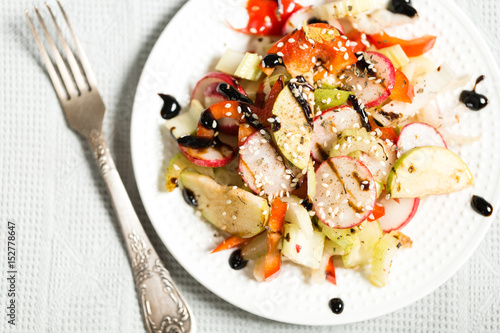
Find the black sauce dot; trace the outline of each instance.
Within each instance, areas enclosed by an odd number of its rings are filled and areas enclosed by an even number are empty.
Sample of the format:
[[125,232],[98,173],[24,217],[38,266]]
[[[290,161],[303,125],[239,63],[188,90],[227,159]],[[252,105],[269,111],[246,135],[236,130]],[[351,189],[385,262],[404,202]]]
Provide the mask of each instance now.
[[178,115],[181,109],[180,105],[174,97],[170,95],[160,94],[159,95],[162,99],[164,103],[160,113],[163,119],[171,119]]
[[283,59],[282,57],[276,54],[268,54],[263,58],[262,62],[262,66],[265,68],[274,68],[278,66],[284,66]]
[[388,8],[388,10],[395,13],[405,15],[409,17],[414,17],[418,14],[417,13],[416,9],[412,6],[411,0],[393,0],[389,3]]
[[194,207],[197,207],[198,205],[197,199],[192,191],[186,188],[185,187],[182,191],[183,197],[186,202],[190,205]]
[[344,305],[343,301],[339,298],[332,298],[329,302],[329,306],[333,313],[337,314],[341,314],[342,313],[344,309]]
[[475,211],[480,214],[487,217],[492,215],[493,209],[492,205],[483,198],[475,195],[474,194],[471,200],[471,205],[474,210]]
[[232,269],[236,270],[240,270],[246,267],[248,261],[243,259],[241,256],[241,250],[235,250],[231,255],[229,259],[229,264]]

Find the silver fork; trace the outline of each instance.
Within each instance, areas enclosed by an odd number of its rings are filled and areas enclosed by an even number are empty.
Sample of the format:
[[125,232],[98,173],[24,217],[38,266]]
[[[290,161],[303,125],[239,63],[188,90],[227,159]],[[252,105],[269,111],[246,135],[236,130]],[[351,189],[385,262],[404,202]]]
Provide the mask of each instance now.
[[75,45],[77,58],[64,38],[50,6],[45,4],[55,26],[56,33],[63,48],[64,60],[49,32],[37,7],[34,8],[55,62],[53,63],[27,11],[26,16],[30,27],[43,58],[45,65],[70,127],[87,139],[94,153],[102,175],[106,183],[125,242],[128,255],[131,263],[146,327],[149,333],[178,332],[195,332],[195,325],[191,311],[148,238],[136,214],[116,168],[103,135],[102,124],[105,112],[105,106],[98,91],[95,76],[80,42],[74,33],[65,11],[58,0],[58,4]]

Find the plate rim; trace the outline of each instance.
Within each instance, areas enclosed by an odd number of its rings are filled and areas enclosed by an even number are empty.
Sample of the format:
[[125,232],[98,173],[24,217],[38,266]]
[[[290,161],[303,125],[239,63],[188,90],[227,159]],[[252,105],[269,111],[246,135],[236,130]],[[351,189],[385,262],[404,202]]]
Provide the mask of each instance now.
[[[344,322],[331,322],[305,323],[299,320],[283,320],[261,312],[255,311],[255,309],[243,303],[239,303],[223,295],[213,288],[209,286],[201,279],[186,265],[175,256],[174,252],[170,250],[169,245],[162,233],[157,232],[159,237],[171,255],[188,274],[205,288],[220,298],[238,308],[257,316],[278,322],[289,324],[307,326],[334,326],[357,323],[366,321],[389,314],[404,308],[422,299],[435,291],[454,276],[469,260],[471,256],[475,253],[491,226],[494,215],[488,221],[486,227],[480,232],[475,240],[470,242],[472,246],[465,251],[464,255],[460,256],[460,260],[456,261],[452,268],[440,275],[435,277],[431,286],[418,296],[399,303],[397,307],[393,308],[375,311],[364,317],[360,320]],[[153,55],[167,34],[169,27],[173,26],[179,18],[181,13],[188,10],[192,4],[203,0],[188,0],[174,15],[159,35],[145,62],[138,81],[133,103],[130,126],[130,150],[133,172],[138,191],[146,213],[155,231],[157,230],[154,220],[151,217],[151,206],[142,199],[146,197],[144,190],[146,191],[139,181],[138,168],[135,161],[138,159],[138,153],[135,148],[134,121],[134,114],[138,114],[137,91],[143,82],[146,70],[150,64]],[[489,64],[493,67],[491,72],[499,74],[500,79],[500,68],[492,52],[479,28],[472,20],[454,1],[448,0],[438,0],[447,6],[449,11],[453,13],[456,18],[461,20],[461,23],[467,25],[470,32],[476,36],[478,44],[484,45],[487,52],[482,55],[489,60]],[[500,205],[500,196],[492,202],[494,209],[498,209]]]

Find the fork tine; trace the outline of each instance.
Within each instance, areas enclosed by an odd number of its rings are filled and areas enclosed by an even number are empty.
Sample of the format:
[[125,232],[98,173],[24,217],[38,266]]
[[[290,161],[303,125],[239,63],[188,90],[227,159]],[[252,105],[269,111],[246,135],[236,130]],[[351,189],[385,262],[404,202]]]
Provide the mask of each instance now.
[[25,14],[29,25],[40,51],[50,78],[60,101],[67,100],[68,96],[66,91],[48,54],[35,28],[27,10],[26,9]]
[[74,33],[72,26],[66,13],[59,0],[57,0],[58,5],[62,13],[68,27],[71,35],[75,43],[77,53],[88,81],[91,89],[97,85],[97,82],[89,61],[79,40]]
[[48,3],[45,4],[48,10],[52,19],[59,39],[62,45],[66,59],[70,66],[72,73],[77,85],[78,90],[82,91],[89,88],[81,70],[74,56],[73,52],[64,38],[58,24],[52,11]]
[[70,99],[72,95],[78,95],[79,92],[76,89],[75,85],[71,76],[69,73],[65,63],[50,34],[47,29],[43,19],[40,14],[37,7],[35,5],[35,11],[37,16],[39,20],[52,53],[56,62],[56,65],[58,69],[69,96]]

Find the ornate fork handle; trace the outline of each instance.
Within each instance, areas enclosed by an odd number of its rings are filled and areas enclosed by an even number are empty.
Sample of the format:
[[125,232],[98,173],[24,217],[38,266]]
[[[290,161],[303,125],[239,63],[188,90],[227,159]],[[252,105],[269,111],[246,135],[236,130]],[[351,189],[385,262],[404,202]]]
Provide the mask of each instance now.
[[149,333],[170,333],[195,332],[194,320],[190,309],[174,283],[170,275],[153,247],[142,226],[132,205],[122,181],[117,171],[102,133],[94,130],[90,135],[89,142],[93,150],[103,177],[106,183],[126,245],[128,255],[131,263],[145,321]]

